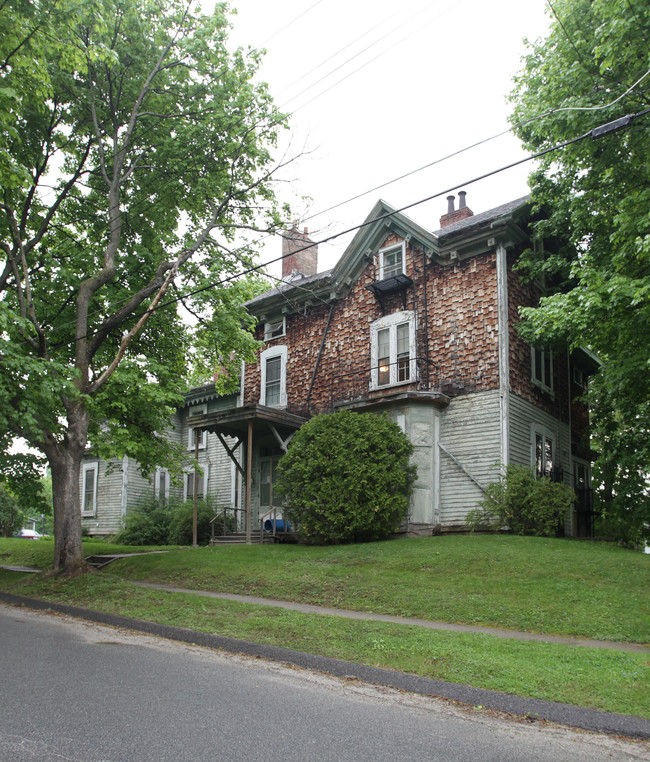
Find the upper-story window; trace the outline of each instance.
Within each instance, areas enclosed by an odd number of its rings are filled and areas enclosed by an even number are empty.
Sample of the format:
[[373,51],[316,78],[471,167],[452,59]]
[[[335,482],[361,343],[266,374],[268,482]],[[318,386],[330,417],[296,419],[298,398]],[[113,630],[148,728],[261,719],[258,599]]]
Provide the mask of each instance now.
[[578,366],[574,365],[572,367],[572,373],[573,383],[578,386],[585,391],[588,387],[588,377],[586,372]]
[[370,385],[372,389],[381,387],[413,382],[416,378],[415,344],[415,313],[411,311],[402,311],[384,317],[374,322],[371,326],[371,381]]
[[260,354],[261,370],[261,386],[260,405],[283,407],[287,405],[286,379],[287,346],[282,345],[270,347]]
[[533,384],[550,393],[553,393],[553,358],[550,350],[531,347],[531,360],[532,380]]
[[379,280],[384,280],[405,273],[405,244],[403,242],[379,250]]
[[286,319],[284,316],[277,320],[269,321],[264,324],[264,340],[267,341],[277,338],[282,337],[286,335]]
[[[188,417],[192,416],[203,415],[207,413],[207,405],[196,405],[189,408],[188,413]],[[188,436],[187,449],[194,451],[196,444],[196,430],[190,426],[188,429]],[[205,449],[207,446],[207,431],[203,430],[200,434],[199,443],[199,449]]]

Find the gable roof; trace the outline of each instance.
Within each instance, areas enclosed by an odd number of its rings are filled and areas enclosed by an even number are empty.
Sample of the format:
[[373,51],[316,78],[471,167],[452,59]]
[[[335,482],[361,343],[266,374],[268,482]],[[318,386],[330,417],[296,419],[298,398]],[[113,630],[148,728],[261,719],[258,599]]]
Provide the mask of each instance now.
[[320,302],[332,302],[342,297],[354,284],[363,270],[381,246],[389,233],[395,233],[405,240],[419,244],[428,258],[437,260],[441,264],[449,264],[451,252],[461,248],[460,256],[464,258],[488,250],[489,238],[500,239],[506,246],[523,240],[527,237],[517,223],[527,215],[529,196],[525,196],[484,212],[466,218],[434,232],[430,232],[383,200],[378,200],[354,236],[334,268],[315,275],[294,279],[264,293],[245,303],[248,310],[262,320],[274,315],[294,312],[301,307]]

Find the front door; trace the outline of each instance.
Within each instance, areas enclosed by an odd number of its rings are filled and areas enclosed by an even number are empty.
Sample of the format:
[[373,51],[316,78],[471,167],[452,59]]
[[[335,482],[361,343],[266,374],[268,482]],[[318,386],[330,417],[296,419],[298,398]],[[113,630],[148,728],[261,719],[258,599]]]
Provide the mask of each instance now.
[[275,507],[273,492],[273,486],[275,482],[277,470],[277,466],[280,458],[279,454],[275,454],[260,458],[260,476],[259,499],[259,517],[262,518]]

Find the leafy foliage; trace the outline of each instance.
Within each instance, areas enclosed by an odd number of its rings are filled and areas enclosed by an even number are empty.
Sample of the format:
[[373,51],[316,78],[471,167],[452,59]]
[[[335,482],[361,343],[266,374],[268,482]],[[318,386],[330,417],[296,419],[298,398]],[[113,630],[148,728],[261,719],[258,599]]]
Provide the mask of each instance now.
[[497,530],[508,528],[513,534],[552,537],[556,536],[565,515],[575,497],[573,490],[565,483],[555,483],[546,477],[537,478],[533,469],[516,464],[510,464],[497,481],[488,485],[484,498],[479,507],[467,512],[466,523],[475,531],[482,528]]
[[[193,537],[193,504],[190,500],[173,508],[169,527],[168,544],[191,545]],[[201,545],[207,544],[211,538],[212,526],[210,522],[214,517],[216,512],[216,505],[209,499],[197,500],[197,543]]]
[[23,515],[15,498],[4,488],[0,484],[0,537],[11,537],[17,531],[21,529],[23,521]]
[[288,451],[280,460],[276,491],[285,501],[283,514],[298,527],[301,541],[310,544],[323,544],[381,539],[397,530],[407,511],[417,468],[408,462],[414,448],[397,424],[383,416],[342,411],[337,413],[316,416],[303,425],[292,440]]
[[[153,500],[131,509],[127,514],[124,529],[119,532],[115,539],[115,543],[127,545],[191,545],[193,537],[193,501],[165,502]],[[208,498],[197,501],[197,542],[201,545],[207,544],[211,538],[212,527],[210,523],[216,512],[216,505]]]
[[[547,283],[556,284],[537,308],[524,310],[524,336],[533,341],[589,346],[602,360],[602,370],[590,389],[594,436],[601,453],[596,463],[595,474],[603,509],[624,534],[641,533],[650,522],[650,497],[647,478],[650,473],[650,257],[650,131],[648,114],[634,118],[629,128],[594,139],[584,139],[544,156],[531,178],[533,203],[542,214],[536,229],[538,246],[521,260],[522,269],[529,277],[546,276]],[[555,0],[553,7],[555,18],[548,38],[531,46],[523,70],[515,80],[513,123],[526,148],[534,152],[583,134],[624,115],[639,113],[650,107],[650,45],[650,6],[637,0]]]
[[[71,571],[83,564],[77,482],[82,454],[89,440],[103,458],[127,455],[137,459],[147,473],[157,465],[178,468],[180,456],[161,435],[190,375],[194,382],[207,382],[217,366],[227,367],[220,384],[233,383],[242,358],[252,359],[256,348],[240,298],[252,284],[236,282],[255,256],[249,240],[258,230],[271,231],[283,225],[271,182],[274,167],[271,153],[286,118],[275,109],[265,84],[255,81],[261,53],[229,49],[227,9],[221,3],[205,16],[184,0],[8,0],[0,4],[0,380],[0,453],[7,452],[18,437],[46,456],[52,471],[55,525],[55,567]],[[195,316],[190,327],[183,322],[178,304]],[[7,471],[7,460],[0,455],[0,476]]]
[[128,510],[125,520],[125,526],[115,537],[115,543],[126,545],[166,545],[169,534],[169,528],[171,517],[171,507],[164,502],[153,500]]

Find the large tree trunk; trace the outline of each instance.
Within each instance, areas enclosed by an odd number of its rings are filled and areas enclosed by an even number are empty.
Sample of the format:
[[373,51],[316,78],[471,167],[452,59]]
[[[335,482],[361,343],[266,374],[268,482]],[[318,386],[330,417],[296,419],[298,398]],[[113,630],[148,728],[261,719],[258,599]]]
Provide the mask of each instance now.
[[73,573],[86,568],[83,554],[80,493],[80,473],[82,459],[87,439],[88,423],[88,415],[81,403],[68,412],[68,430],[64,439],[53,448],[49,448],[47,453],[52,475],[55,547],[54,556],[54,569],[67,573]]

